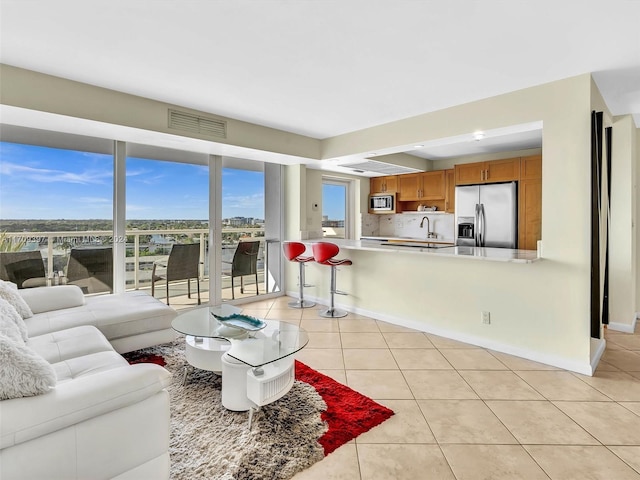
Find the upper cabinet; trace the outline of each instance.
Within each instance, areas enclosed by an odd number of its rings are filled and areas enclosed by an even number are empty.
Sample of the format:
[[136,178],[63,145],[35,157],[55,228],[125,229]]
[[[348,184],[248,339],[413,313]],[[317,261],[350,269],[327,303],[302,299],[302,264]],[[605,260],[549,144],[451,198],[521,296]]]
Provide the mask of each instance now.
[[445,213],[455,213],[455,173],[454,169],[449,169],[445,171]]
[[518,248],[522,249],[533,250],[537,249],[537,241],[541,239],[542,211],[542,159],[541,155],[536,155],[521,158],[521,179],[519,183],[519,213],[518,217],[519,221],[519,239]]
[[398,175],[398,201],[438,200],[443,200],[445,197],[445,170],[439,170],[412,174]]
[[520,158],[507,159],[483,162],[455,165],[455,181],[456,185],[465,185],[472,184],[491,183],[509,181],[516,181],[520,179]]
[[370,181],[370,194],[379,193],[397,193],[397,176],[385,176],[383,177],[372,177]]
[[454,166],[455,180],[456,185],[461,185],[482,183],[484,178],[484,174],[486,167],[486,162],[482,162],[478,163],[473,163],[457,165]]
[[542,179],[542,155],[532,155],[534,156],[521,157],[521,173],[520,178],[521,180],[530,179]]
[[399,175],[398,182],[398,201],[408,201],[419,200],[420,198],[421,183],[420,174],[417,173],[413,174],[407,174]]

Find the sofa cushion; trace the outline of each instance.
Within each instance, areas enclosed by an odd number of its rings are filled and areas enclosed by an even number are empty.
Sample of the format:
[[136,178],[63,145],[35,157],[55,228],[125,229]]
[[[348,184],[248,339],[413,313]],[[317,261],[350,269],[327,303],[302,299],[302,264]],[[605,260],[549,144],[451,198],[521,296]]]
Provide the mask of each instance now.
[[110,340],[156,331],[170,329],[172,320],[176,317],[176,311],[146,293],[138,291],[133,291],[120,294],[112,294],[86,297],[85,304],[77,307],[39,313],[26,321],[30,337],[83,325],[94,325]]
[[31,288],[27,288],[19,290],[20,295],[28,305],[34,314],[55,310],[67,309],[84,305],[85,301],[84,295],[81,289],[74,285],[56,285],[58,286]]
[[27,345],[49,362],[52,363],[60,362],[68,359],[85,355],[105,351],[113,351],[112,346],[100,331],[96,328],[92,326],[81,326],[30,338]]
[[129,365],[127,361],[114,350],[93,353],[77,357],[54,363],[51,365],[56,374],[59,383],[64,383],[72,380],[76,378],[88,376]]
[[27,346],[12,340],[4,334],[0,334],[0,399],[4,400],[13,398],[26,397],[46,393],[56,384],[56,376],[53,366]]
[[27,329],[23,319],[12,305],[4,299],[0,298],[0,333],[4,334],[13,340],[19,343],[24,344],[27,339]]
[[28,305],[19,293],[16,284],[2,280],[0,280],[0,298],[2,298],[9,302],[17,311],[23,319],[29,318],[33,316],[33,313]]
[[87,298],[87,304],[95,316],[99,328],[109,340],[161,330],[170,329],[172,321],[177,314],[173,309],[147,293],[139,291],[132,291],[121,294],[105,295]]

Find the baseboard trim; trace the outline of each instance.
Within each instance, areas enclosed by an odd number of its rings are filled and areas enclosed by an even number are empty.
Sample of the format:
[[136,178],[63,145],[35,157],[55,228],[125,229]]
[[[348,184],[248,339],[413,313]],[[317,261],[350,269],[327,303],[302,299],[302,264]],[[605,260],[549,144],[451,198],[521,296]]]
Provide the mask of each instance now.
[[[451,339],[523,358],[540,363],[586,375],[591,376],[595,370],[590,362],[578,362],[557,356],[515,347],[483,338],[465,334],[459,332],[430,326],[418,321],[403,318],[337,303],[335,306],[353,313],[369,317],[378,320]],[[314,301],[323,304],[328,304],[328,299],[305,295],[305,299]],[[297,298],[298,294],[287,292],[287,295]]]
[[[606,340],[602,339],[591,338],[592,345],[591,354],[591,373],[588,375],[593,375],[601,358],[604,353],[606,346]],[[593,348],[593,343],[595,343],[595,351]]]
[[626,324],[614,322],[609,323],[607,328],[609,329],[626,333],[634,333],[636,327],[637,321],[640,316],[640,313],[636,313],[633,318],[631,324]]

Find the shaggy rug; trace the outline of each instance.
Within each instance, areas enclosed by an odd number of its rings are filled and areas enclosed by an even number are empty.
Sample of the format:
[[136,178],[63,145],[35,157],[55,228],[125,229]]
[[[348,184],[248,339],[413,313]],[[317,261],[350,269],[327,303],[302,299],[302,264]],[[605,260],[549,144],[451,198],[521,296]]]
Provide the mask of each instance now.
[[191,368],[186,386],[181,384],[182,372],[185,364],[184,339],[180,338],[171,343],[134,352],[124,355],[130,363],[151,362],[162,365],[174,374],[174,381],[169,387],[171,407],[171,427],[170,448],[172,480],[202,479],[229,480],[286,480],[320,460],[335,449],[390,417],[394,413],[387,408],[301,363],[296,360],[296,380],[288,394],[274,403],[261,407],[254,415],[252,429],[248,430],[248,413],[227,411],[221,404],[221,378],[214,373]]

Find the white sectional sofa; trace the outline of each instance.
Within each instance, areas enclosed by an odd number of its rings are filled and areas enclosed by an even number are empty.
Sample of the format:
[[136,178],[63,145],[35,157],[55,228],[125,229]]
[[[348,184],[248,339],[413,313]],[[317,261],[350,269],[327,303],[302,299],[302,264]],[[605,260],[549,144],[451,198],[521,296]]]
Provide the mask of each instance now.
[[7,378],[5,365],[22,352],[33,353],[44,366],[53,371],[51,384],[38,394],[0,400],[0,479],[81,479],[156,480],[169,478],[169,397],[166,388],[171,380],[169,372],[155,364],[130,364],[118,353],[153,345],[174,339],[173,331],[167,332],[176,311],[143,293],[135,293],[84,298],[79,288],[71,286],[20,289],[19,294],[25,299],[34,316],[24,318],[29,338],[7,332],[6,322],[0,334],[3,383]]

